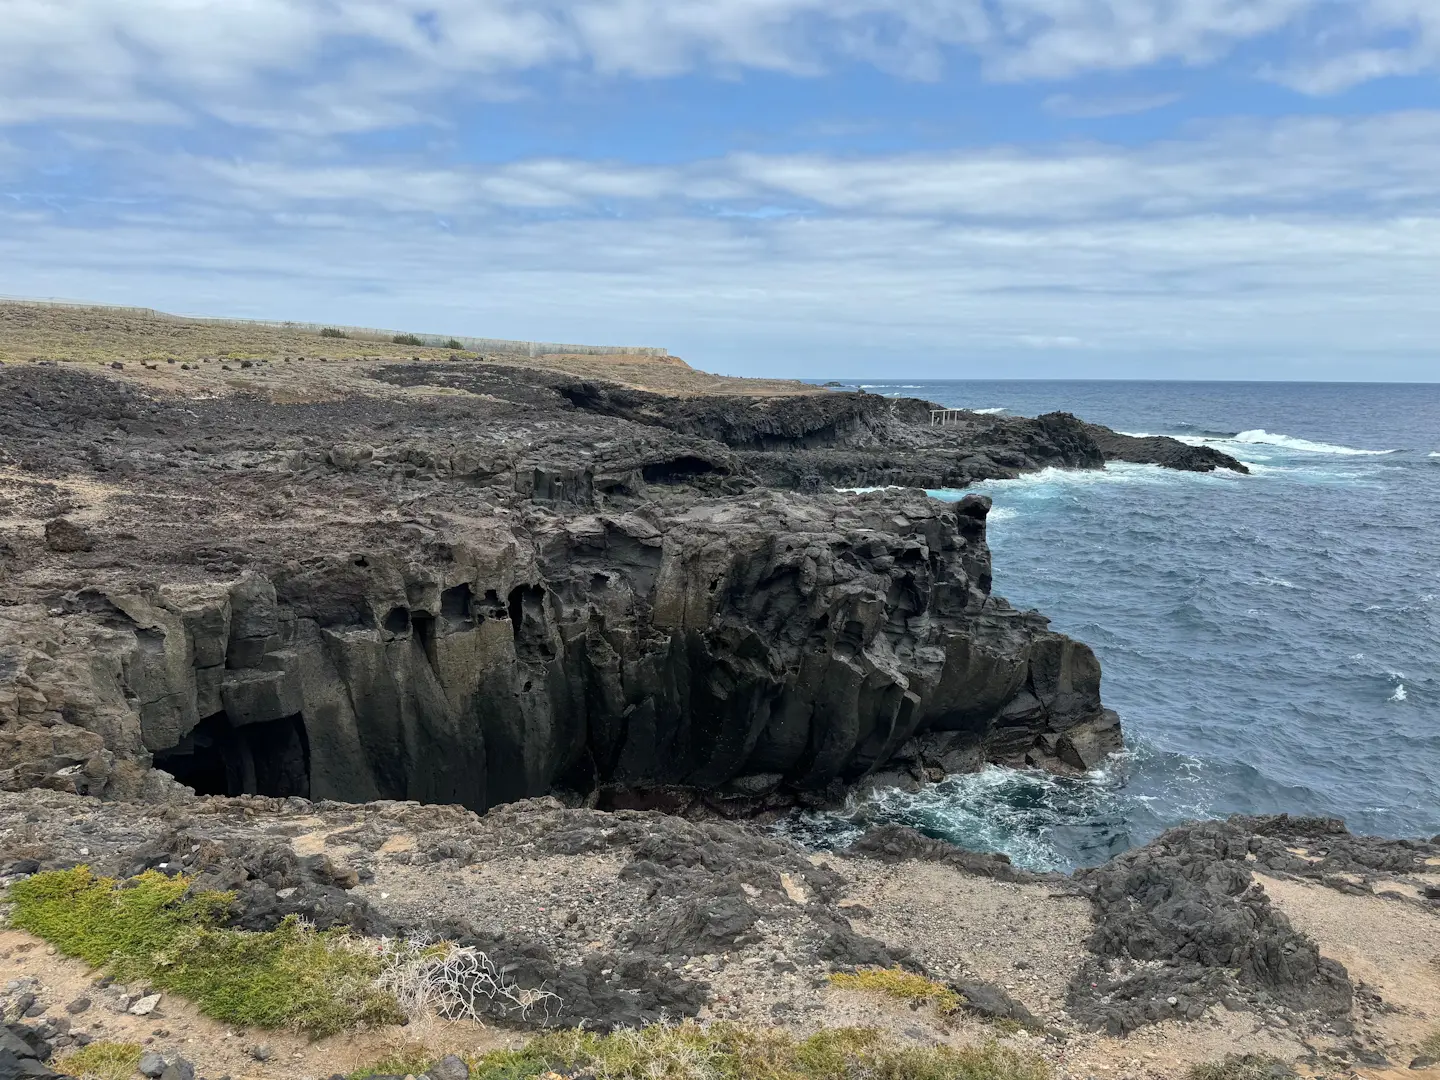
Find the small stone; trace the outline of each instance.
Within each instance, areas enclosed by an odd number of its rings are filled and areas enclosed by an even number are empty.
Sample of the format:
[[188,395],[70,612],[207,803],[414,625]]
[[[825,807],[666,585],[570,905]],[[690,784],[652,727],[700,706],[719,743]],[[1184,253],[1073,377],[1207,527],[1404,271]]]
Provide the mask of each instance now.
[[177,1057],[164,1070],[159,1080],[195,1080],[195,1068],[191,1063],[182,1058]]
[[146,1051],[141,1057],[137,1068],[141,1074],[152,1079],[160,1077],[165,1071],[167,1064],[163,1056],[155,1051]]
[[273,1056],[273,1050],[267,1045],[261,1044],[257,1044],[247,1049],[247,1053],[256,1061],[265,1062],[270,1060]]
[[1415,1070],[1427,1069],[1440,1064],[1440,1060],[1435,1057],[1427,1055],[1422,1055],[1414,1058],[1409,1064],[1409,1068]]
[[450,1054],[437,1061],[428,1071],[428,1076],[433,1080],[469,1080],[470,1072],[468,1065],[456,1055]]
[[159,1005],[163,995],[157,993],[144,996],[129,1006],[128,1013],[135,1016],[148,1016],[153,1014]]
[[92,1003],[90,997],[80,996],[68,1003],[65,1007],[66,1011],[72,1015],[77,1015],[86,1011],[91,1007]]

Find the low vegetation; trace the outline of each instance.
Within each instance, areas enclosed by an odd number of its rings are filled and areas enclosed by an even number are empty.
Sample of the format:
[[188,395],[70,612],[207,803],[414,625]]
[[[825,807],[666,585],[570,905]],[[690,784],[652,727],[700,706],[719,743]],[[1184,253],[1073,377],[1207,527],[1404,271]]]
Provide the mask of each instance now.
[[393,343],[398,345],[413,346],[423,346],[424,344],[421,338],[413,334],[397,334],[392,339]]
[[1201,1064],[1192,1067],[1187,1074],[1187,1080],[1290,1080],[1297,1076],[1292,1067],[1281,1059],[1269,1055],[1255,1054],[1229,1055],[1222,1061]]
[[[969,1048],[899,1046],[870,1029],[831,1029],[801,1040],[776,1029],[762,1031],[729,1024],[700,1025],[689,1023],[602,1035],[569,1030],[540,1036],[519,1050],[492,1052],[470,1061],[473,1080],[525,1080],[557,1074],[593,1073],[597,1080],[1049,1080],[1050,1072],[1044,1061],[993,1043]],[[412,1053],[403,1053],[351,1075],[353,1080],[387,1073],[417,1075],[431,1063]]]
[[119,981],[175,993],[195,1001],[203,1012],[223,1022],[269,1028],[288,1028],[320,1036],[356,1027],[401,1021],[404,1017],[394,996],[375,985],[386,964],[384,955],[338,931],[319,932],[291,918],[269,933],[238,931],[220,925],[232,899],[229,893],[190,891],[191,880],[150,871],[126,882],[96,876],[85,867],[35,875],[10,887],[11,924],[48,940],[60,951],[106,971]]
[[102,1041],[96,1041],[58,1060],[56,1066],[63,1075],[78,1077],[82,1080],[128,1080],[138,1069],[142,1048],[139,1044]]
[[322,329],[319,333],[321,337],[342,339],[347,337],[348,335],[339,329],[327,327]]
[[1421,1043],[1419,1049],[1422,1055],[1440,1059],[1440,1028],[1438,1028]]
[[949,1014],[957,1011],[963,1003],[961,996],[955,991],[938,982],[897,967],[862,969],[852,974],[838,972],[829,976],[831,984],[842,989],[877,992],[910,1004],[933,1005],[941,1014]]
[[[400,1023],[421,1010],[479,1017],[490,1004],[531,1015],[548,1009],[550,995],[525,994],[508,985],[484,955],[445,943],[381,943],[315,930],[292,918],[270,932],[241,932],[222,925],[234,898],[226,893],[193,889],[191,879],[151,871],[125,881],[98,876],[85,867],[34,875],[10,887],[11,925],[32,933],[132,986],[172,992],[195,1001],[208,1016],[242,1026],[289,1028],[320,1036],[366,1025]],[[476,1080],[531,1080],[551,1074],[593,1073],[597,1080],[1050,1080],[1043,1060],[993,1042],[969,1048],[907,1046],[869,1029],[832,1029],[801,1039],[782,1030],[688,1022],[604,1035],[569,1029],[541,1034],[521,1049],[492,1052],[470,1061]],[[959,995],[940,984],[901,970],[874,969],[835,977],[836,985],[883,993],[951,1012],[960,1005]],[[95,1043],[64,1061],[71,1075],[119,1080],[133,1073],[141,1048],[133,1044]],[[423,1048],[412,1045],[353,1075],[356,1080],[376,1074],[418,1075],[432,1063]],[[1250,1074],[1222,1074],[1222,1080],[1250,1080]]]

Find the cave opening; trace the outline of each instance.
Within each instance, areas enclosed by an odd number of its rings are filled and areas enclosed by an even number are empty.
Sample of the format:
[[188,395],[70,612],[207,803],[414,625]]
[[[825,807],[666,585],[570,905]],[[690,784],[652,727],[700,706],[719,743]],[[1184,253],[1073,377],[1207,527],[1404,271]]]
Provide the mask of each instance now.
[[699,476],[719,473],[727,476],[728,470],[718,467],[714,463],[692,455],[683,455],[673,459],[648,463],[642,467],[642,476],[647,484],[680,484]]
[[270,721],[234,726],[227,715],[221,712],[202,721],[178,746],[154,753],[154,766],[167,772],[202,795],[228,795],[255,794],[278,797],[310,797],[310,748],[302,716],[296,715]]

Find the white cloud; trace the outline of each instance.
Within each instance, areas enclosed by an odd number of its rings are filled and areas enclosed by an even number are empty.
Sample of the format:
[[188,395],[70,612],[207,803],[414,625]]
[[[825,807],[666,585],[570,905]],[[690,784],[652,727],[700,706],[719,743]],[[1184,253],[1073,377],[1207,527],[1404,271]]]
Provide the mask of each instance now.
[[1321,24],[1313,50],[1267,68],[1269,76],[1304,92],[1319,95],[1335,93],[1374,79],[1421,74],[1440,68],[1440,5],[1433,0],[1367,0],[1357,3],[1333,0],[1322,9],[1335,20]]
[[[661,168],[546,159],[487,169],[370,168],[270,160],[239,164],[193,157],[164,160],[134,184],[153,199],[79,211],[0,198],[0,293],[74,295],[204,313],[265,315],[494,336],[663,344],[705,366],[761,372],[856,373],[877,361],[918,374],[937,357],[998,358],[1022,373],[1116,374],[1165,356],[1164,373],[1262,375],[1267,356],[1330,358],[1352,375],[1390,371],[1429,378],[1440,312],[1440,114],[1413,113],[1363,120],[1306,119],[1222,126],[1182,141],[1141,149],[1090,145],[1038,154],[996,149],[953,154],[845,158],[746,155]],[[737,211],[786,204],[805,206],[804,214],[774,217]]]
[[1440,112],[1413,112],[1355,119],[1307,117],[1270,122],[1228,122],[1190,137],[1136,148],[1089,143],[1036,151],[1003,147],[951,152],[860,157],[745,153],[673,166],[649,166],[567,159],[537,159],[490,167],[306,164],[275,160],[245,163],[197,158],[158,161],[177,198],[241,204],[274,212],[322,204],[399,213],[484,214],[499,209],[652,216],[683,208],[695,215],[723,214],[762,217],[784,210],[791,213],[1026,221],[1084,220],[1189,214],[1327,210],[1332,205],[1369,212],[1391,213],[1440,207]]
[[1089,72],[1130,70],[1167,62],[1200,65],[1227,55],[1239,44],[1274,36],[1282,55],[1271,73],[1309,91],[1327,91],[1380,75],[1431,70],[1440,58],[1440,8],[1431,0],[928,0],[254,0],[243,4],[212,0],[0,0],[0,123],[64,120],[168,121],[179,113],[296,131],[350,131],[409,123],[444,113],[452,96],[515,93],[514,74],[562,65],[602,76],[656,77],[698,70],[759,69],[809,75],[857,59],[908,77],[929,78],[943,70],[949,50],[978,56],[984,71],[995,79],[1058,79]]
[[388,229],[362,220],[214,235],[203,220],[136,221],[100,231],[69,228],[55,221],[0,219],[0,293],[49,293],[136,302],[189,311],[327,320],[408,329],[547,339],[666,345],[704,367],[822,374],[883,363],[917,372],[940,357],[1008,357],[1032,374],[1037,355],[1059,352],[1081,374],[1165,356],[1163,372],[1204,371],[1256,375],[1270,356],[1411,358],[1433,354],[1440,316],[1429,299],[1440,293],[1440,217],[1362,221],[1317,217],[1271,220],[1186,218],[1147,222],[1004,229],[867,218],[772,222],[740,229],[726,222],[666,217],[638,223],[591,220],[499,224],[453,238],[426,231]]

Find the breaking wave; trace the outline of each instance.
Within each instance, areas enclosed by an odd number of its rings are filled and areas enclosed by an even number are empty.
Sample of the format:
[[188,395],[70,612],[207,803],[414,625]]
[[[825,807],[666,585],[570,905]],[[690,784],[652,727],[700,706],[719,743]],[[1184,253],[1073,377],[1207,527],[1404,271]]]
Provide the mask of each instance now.
[[1271,446],[1282,449],[1308,453],[1341,456],[1384,456],[1399,452],[1392,449],[1379,450],[1365,449],[1314,441],[1283,434],[1269,432],[1264,429],[1254,429],[1226,436],[1177,434],[1171,437],[1188,444],[1197,446],[1227,443],[1255,446]]
[[1376,450],[1355,448],[1312,441],[1281,434],[1273,434],[1261,429],[1240,432],[1233,440],[1240,443],[1273,445],[1289,449],[1313,453],[1353,456],[1377,456],[1393,454],[1396,450]]
[[1132,842],[1121,825],[1121,767],[1104,767],[1083,777],[1073,778],[991,765],[976,773],[950,776],[942,782],[911,791],[894,788],[878,789],[838,811],[800,811],[777,823],[775,829],[810,848],[837,850],[852,844],[866,829],[883,824],[901,824],[968,850],[1001,852],[1022,868],[1039,871],[1070,868],[1102,860]]

